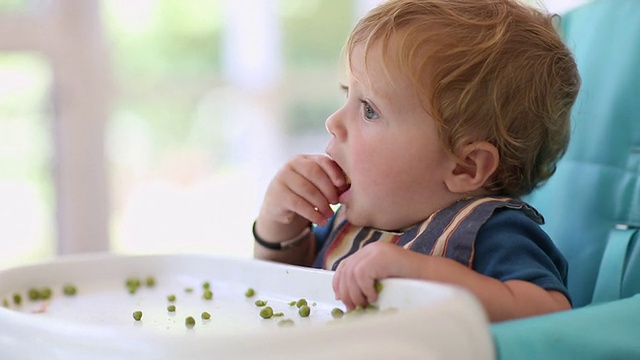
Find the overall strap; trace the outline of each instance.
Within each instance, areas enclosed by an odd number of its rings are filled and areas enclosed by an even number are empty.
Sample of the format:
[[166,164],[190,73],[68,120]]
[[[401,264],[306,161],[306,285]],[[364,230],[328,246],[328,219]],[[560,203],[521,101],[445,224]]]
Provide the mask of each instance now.
[[524,211],[526,215],[541,225],[545,221],[536,210],[520,200],[504,197],[485,197],[464,200],[458,202],[454,205],[436,212],[421,225],[407,232],[397,244],[405,248],[430,255],[449,258],[471,268],[473,264],[474,246],[479,230],[493,214],[496,209],[505,207]]

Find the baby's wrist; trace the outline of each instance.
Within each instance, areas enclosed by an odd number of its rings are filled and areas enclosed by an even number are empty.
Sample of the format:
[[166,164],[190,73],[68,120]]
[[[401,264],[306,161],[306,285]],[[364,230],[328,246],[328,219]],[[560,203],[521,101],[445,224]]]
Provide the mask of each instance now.
[[256,229],[257,219],[253,224],[252,228],[252,232],[255,242],[261,246],[273,250],[286,250],[297,246],[301,243],[307,238],[308,238],[312,231],[312,223],[310,222],[296,235],[289,237],[279,241],[274,241],[266,240],[259,235]]

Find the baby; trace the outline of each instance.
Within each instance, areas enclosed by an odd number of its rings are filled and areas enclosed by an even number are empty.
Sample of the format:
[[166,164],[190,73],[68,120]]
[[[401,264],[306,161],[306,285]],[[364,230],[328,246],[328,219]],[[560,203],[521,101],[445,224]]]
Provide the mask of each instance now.
[[[544,221],[538,212],[520,199],[551,176],[568,145],[570,126],[570,110],[578,92],[580,82],[574,59],[554,29],[553,17],[511,0],[391,0],[370,11],[354,28],[346,44],[347,83],[344,87],[347,94],[346,104],[326,120],[326,127],[331,136],[324,155],[299,155],[288,161],[271,182],[253,229],[256,258],[335,270],[333,285],[336,296],[349,310],[376,301],[375,281],[393,277],[429,280],[463,286],[478,297],[493,322],[570,309],[572,305],[566,288],[567,262],[540,226]],[[334,214],[332,204],[341,204]]]

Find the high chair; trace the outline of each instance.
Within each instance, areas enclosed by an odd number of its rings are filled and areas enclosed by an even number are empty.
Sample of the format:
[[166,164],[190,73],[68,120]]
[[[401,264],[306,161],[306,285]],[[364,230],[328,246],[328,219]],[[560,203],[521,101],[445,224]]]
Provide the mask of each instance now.
[[573,10],[561,18],[561,30],[568,46],[574,53],[582,79],[582,86],[572,113],[572,135],[568,151],[559,164],[557,171],[549,181],[526,199],[544,215],[547,221],[544,227],[569,261],[568,287],[574,306],[573,310],[537,317],[494,324],[492,330],[499,359],[603,359],[640,358],[640,294],[640,263],[640,247],[638,243],[640,220],[640,0],[597,0]]

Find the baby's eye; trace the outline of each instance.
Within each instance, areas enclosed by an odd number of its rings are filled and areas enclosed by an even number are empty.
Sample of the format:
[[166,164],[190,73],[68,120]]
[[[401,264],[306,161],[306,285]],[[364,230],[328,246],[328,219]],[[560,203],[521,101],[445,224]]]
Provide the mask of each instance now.
[[377,113],[371,106],[367,101],[362,101],[363,107],[363,113],[364,117],[368,120],[375,120],[379,118],[379,116]]

